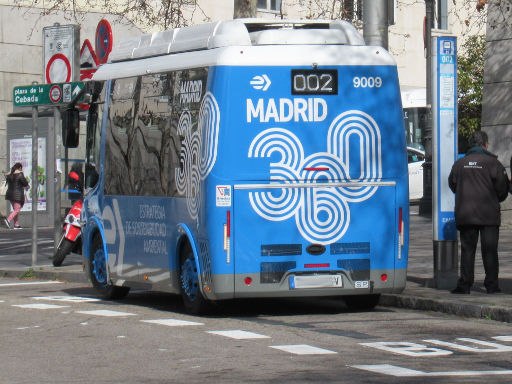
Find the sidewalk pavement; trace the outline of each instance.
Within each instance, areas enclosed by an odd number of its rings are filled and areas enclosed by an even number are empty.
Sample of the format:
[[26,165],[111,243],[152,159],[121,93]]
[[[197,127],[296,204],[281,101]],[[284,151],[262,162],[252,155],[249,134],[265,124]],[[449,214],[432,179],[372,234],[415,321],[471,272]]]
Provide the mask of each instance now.
[[[466,317],[486,319],[512,323],[512,230],[502,227],[500,231],[499,256],[500,260],[500,286],[503,292],[489,295],[483,286],[484,274],[480,251],[478,248],[475,260],[475,283],[470,295],[455,295],[446,290],[437,289],[433,288],[433,258],[432,219],[418,215],[418,206],[412,205],[411,209],[409,263],[406,289],[400,294],[382,294],[379,305],[427,311],[434,311]],[[50,258],[52,251],[48,250],[46,254],[39,252],[37,266],[31,267],[31,253],[25,253],[14,255],[0,255],[0,282],[2,277],[19,277],[25,275],[39,279],[58,279],[73,282],[87,282],[87,278],[83,270],[81,256],[74,254],[67,255],[62,267],[53,267]],[[8,229],[0,229],[0,236],[5,235]],[[31,229],[27,229],[27,240]]]

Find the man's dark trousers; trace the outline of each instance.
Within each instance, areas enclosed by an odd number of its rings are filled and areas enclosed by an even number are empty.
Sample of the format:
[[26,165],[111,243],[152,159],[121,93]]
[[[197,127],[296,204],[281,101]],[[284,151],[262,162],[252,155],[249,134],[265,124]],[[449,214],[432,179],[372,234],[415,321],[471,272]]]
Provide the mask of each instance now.
[[483,262],[485,273],[485,277],[484,284],[487,290],[496,290],[499,286],[498,277],[499,269],[498,252],[499,226],[459,226],[461,246],[461,258],[460,277],[458,283],[459,287],[469,290],[473,284],[474,280],[474,274],[475,254],[479,235],[480,233],[481,249]]

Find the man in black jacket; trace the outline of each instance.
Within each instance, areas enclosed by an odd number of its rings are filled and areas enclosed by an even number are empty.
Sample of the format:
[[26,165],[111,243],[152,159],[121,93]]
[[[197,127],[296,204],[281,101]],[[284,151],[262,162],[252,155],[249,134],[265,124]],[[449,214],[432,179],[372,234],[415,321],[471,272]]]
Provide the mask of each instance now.
[[471,147],[464,157],[455,162],[449,176],[449,187],[455,194],[455,222],[460,233],[461,251],[460,275],[457,286],[451,293],[464,294],[469,294],[474,281],[474,271],[475,253],[479,235],[481,239],[481,249],[485,275],[484,284],[489,294],[501,291],[498,280],[499,267],[498,254],[499,227],[501,223],[500,210],[500,203],[507,198],[509,187],[509,180],[505,169],[496,156],[487,151],[488,145],[488,135],[483,131],[477,131],[471,137],[469,142]]

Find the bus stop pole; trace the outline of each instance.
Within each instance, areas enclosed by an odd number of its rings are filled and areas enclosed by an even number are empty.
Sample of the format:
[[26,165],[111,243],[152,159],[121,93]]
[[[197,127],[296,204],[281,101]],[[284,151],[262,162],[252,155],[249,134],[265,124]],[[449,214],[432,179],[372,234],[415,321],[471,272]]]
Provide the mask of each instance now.
[[38,192],[38,145],[38,107],[33,105],[32,110],[32,121],[33,125],[32,134],[32,191],[31,197],[32,199],[32,266],[35,266],[37,263],[37,239],[38,235],[37,230],[37,214]]
[[54,190],[54,251],[56,252],[60,240],[62,223],[61,220],[61,182],[60,175],[57,171],[57,164],[60,160],[60,147],[58,137],[59,139],[59,131],[61,119],[61,111],[57,106],[54,110],[54,132],[55,154],[55,160],[56,158],[54,177],[55,177]]

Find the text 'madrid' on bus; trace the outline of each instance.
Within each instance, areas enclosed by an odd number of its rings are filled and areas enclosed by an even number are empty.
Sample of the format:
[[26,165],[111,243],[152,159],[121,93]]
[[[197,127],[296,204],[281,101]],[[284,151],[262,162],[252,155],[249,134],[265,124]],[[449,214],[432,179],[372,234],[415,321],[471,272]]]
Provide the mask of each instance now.
[[121,42],[87,85],[86,186],[83,211],[83,253],[90,281],[104,298],[124,297],[130,288],[157,290],[181,294],[188,312],[203,313],[211,302],[235,298],[321,296],[343,296],[349,307],[373,308],[382,293],[401,292],[405,287],[408,250],[408,178],[403,119],[396,63],[382,47],[365,46],[363,38],[351,24],[341,21],[272,21],[247,19],[216,22],[136,37]]

